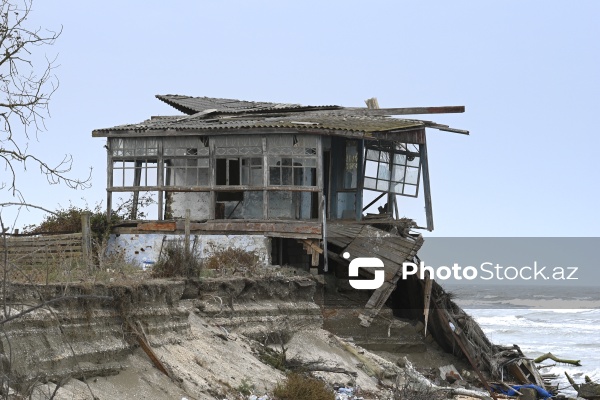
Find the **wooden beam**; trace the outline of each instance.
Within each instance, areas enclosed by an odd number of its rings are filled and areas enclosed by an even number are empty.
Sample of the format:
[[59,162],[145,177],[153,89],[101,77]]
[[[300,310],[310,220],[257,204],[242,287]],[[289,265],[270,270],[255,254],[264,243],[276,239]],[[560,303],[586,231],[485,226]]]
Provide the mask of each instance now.
[[323,249],[322,249],[312,240],[302,240],[303,243],[311,248],[316,252],[319,254],[323,254]]
[[[190,227],[191,231],[203,231],[207,232],[214,231],[226,231],[253,232],[267,234],[272,232],[283,233],[308,234],[321,234],[321,223],[317,221],[313,222],[307,221],[280,221],[276,222],[266,221],[232,220],[213,220],[201,223],[197,223],[191,222]],[[177,221],[176,226],[178,230],[184,228],[183,221]]]
[[422,172],[423,186],[426,216],[427,228],[428,231],[433,231],[434,225],[431,194],[429,169],[426,143],[420,144],[420,159]]
[[320,192],[319,188],[315,186],[255,186],[231,185],[227,186],[223,185],[212,188],[209,186],[134,186],[114,187],[106,189],[110,192],[116,192],[155,191],[163,190],[165,192],[208,192],[212,191],[221,192],[244,191],[281,191],[304,192]]
[[341,109],[344,111],[350,111],[353,113],[364,115],[377,115],[381,116],[390,115],[405,115],[428,114],[462,113],[465,112],[465,106],[441,106],[437,107],[420,107],[398,108],[382,108],[374,109],[370,108],[348,107]]

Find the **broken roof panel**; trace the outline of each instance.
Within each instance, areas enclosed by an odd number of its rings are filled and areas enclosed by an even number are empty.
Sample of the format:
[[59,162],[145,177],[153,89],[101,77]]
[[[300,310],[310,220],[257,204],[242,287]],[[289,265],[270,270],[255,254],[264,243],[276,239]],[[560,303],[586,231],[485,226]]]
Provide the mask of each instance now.
[[394,118],[390,115],[428,113],[455,112],[464,112],[463,106],[444,107],[427,107],[382,109],[350,108],[332,105],[326,106],[305,106],[297,104],[242,101],[242,100],[174,95],[157,95],[156,97],[186,114],[182,116],[155,117],[137,124],[129,124],[94,130],[92,135],[98,137],[127,134],[133,132],[157,136],[159,131],[187,131],[191,134],[198,131],[206,131],[237,132],[241,129],[290,129],[363,138],[375,138],[377,133],[385,134],[392,131],[413,131],[427,127],[467,134],[468,132],[455,129],[428,121]]
[[190,115],[208,110],[213,110],[220,113],[242,113],[265,112],[291,110],[299,111],[303,110],[320,109],[340,109],[340,106],[305,106],[298,104],[247,101],[232,99],[215,98],[205,97],[195,97],[179,95],[155,95],[158,99],[170,105],[176,109],[186,114]]

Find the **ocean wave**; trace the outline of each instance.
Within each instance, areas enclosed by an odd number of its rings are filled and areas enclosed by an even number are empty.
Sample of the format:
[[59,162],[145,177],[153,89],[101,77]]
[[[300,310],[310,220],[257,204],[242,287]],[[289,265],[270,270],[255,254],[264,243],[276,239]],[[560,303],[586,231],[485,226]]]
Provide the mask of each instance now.
[[493,306],[500,308],[526,308],[550,310],[568,310],[564,312],[574,312],[571,310],[583,310],[588,311],[594,309],[600,309],[600,300],[568,299],[563,298],[543,299],[501,299],[497,301],[491,301],[489,296],[483,296],[489,300],[484,300],[475,298],[467,299],[460,299],[456,302],[463,307],[474,308],[481,307],[490,308]]

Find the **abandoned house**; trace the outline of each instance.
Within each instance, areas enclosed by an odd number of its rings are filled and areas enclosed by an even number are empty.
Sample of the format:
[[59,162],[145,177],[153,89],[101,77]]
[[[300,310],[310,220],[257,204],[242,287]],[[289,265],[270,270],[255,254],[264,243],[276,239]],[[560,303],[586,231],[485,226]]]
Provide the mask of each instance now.
[[366,109],[335,106],[309,106],[174,95],[158,95],[159,99],[182,113],[176,116],[152,117],[144,122],[94,130],[93,137],[107,137],[107,209],[111,212],[114,197],[125,192],[133,193],[132,220],[135,220],[140,193],[152,193],[157,208],[152,221],[133,221],[116,228],[114,232],[123,244],[131,234],[141,243],[130,256],[142,263],[157,258],[157,240],[168,234],[183,234],[186,210],[189,210],[189,228],[199,242],[200,253],[209,254],[209,243],[250,249],[259,253],[264,261],[271,264],[327,267],[327,254],[323,240],[330,224],[330,237],[343,236],[344,228],[354,233],[371,219],[399,220],[400,198],[423,196],[426,213],[426,229],[433,229],[426,142],[426,127],[467,134],[467,132],[428,121],[390,117],[394,115],[463,112],[465,107],[379,108],[374,98]]
[[[420,280],[414,275],[401,279],[402,262],[419,260],[417,254],[424,241],[418,229],[434,230],[425,129],[430,128],[464,134],[469,132],[428,121],[393,117],[403,115],[465,112],[463,107],[379,108],[376,99],[366,100],[368,107],[310,106],[159,94],[159,99],[182,113],[176,116],[152,117],[144,122],[94,130],[93,137],[107,137],[107,207],[110,214],[115,196],[127,192],[134,199],[130,219],[112,228],[108,247],[142,263],[151,263],[160,257],[165,241],[184,236],[188,245],[193,235],[193,251],[201,257],[209,257],[221,249],[235,248],[257,253],[265,264],[294,266],[322,273],[342,286],[348,282],[349,263],[357,257],[377,257],[383,262],[385,280],[379,288],[364,292],[364,307],[357,319],[363,327],[375,326],[379,312],[386,303],[392,307],[395,316],[424,322],[423,335],[430,334],[446,352],[465,356],[476,372],[487,371],[492,378],[502,381],[508,376],[521,383],[546,384],[533,363],[516,346],[506,347],[492,344],[471,317],[455,304],[439,284],[431,279]],[[412,218],[402,218],[403,199],[422,196],[425,212],[425,226],[418,226]],[[152,193],[156,201],[155,218],[136,220],[141,193]],[[361,267],[362,278],[372,279],[373,271]],[[491,390],[482,376],[482,382]]]

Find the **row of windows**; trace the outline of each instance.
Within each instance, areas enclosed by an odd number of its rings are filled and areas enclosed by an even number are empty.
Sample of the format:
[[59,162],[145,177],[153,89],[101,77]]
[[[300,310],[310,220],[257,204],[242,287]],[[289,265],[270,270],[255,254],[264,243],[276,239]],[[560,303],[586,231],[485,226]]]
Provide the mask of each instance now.
[[[294,158],[268,157],[268,184],[272,186],[316,186],[316,160],[308,158]],[[233,185],[264,186],[263,162],[262,158],[229,158],[216,158],[215,180],[216,186]],[[165,186],[209,186],[209,158],[197,158],[195,159],[174,159],[165,163],[164,176]],[[113,161],[113,187],[148,186],[158,186],[158,168],[156,160],[142,159],[134,161]]]
[[[214,141],[214,151],[216,156],[259,156],[263,154],[262,137],[252,136],[226,136],[217,138],[201,137],[163,138],[120,138],[110,139],[110,148],[112,157],[150,157],[159,155],[159,144],[162,145],[162,155],[168,157],[209,156],[209,140]],[[267,148],[267,154],[271,155],[294,156],[316,156],[317,138],[313,136],[303,135],[274,135],[266,138]]]

